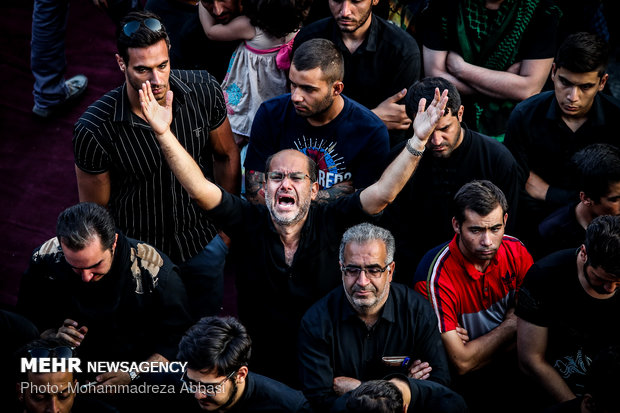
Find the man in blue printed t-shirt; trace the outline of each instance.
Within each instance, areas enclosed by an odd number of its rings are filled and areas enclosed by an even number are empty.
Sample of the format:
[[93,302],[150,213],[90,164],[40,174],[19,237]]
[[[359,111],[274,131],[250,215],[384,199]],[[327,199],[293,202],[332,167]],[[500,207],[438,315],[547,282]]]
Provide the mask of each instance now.
[[253,202],[265,203],[263,187],[265,162],[268,157],[283,149],[298,149],[316,162],[318,167],[319,201],[329,201],[360,188],[367,187],[377,180],[384,168],[389,149],[389,134],[383,122],[368,109],[343,95],[344,62],[340,52],[331,41],[323,39],[312,39],[298,48],[294,54],[290,71],[291,93],[274,98],[263,103],[256,114],[252,128],[245,164],[246,176],[246,197]]

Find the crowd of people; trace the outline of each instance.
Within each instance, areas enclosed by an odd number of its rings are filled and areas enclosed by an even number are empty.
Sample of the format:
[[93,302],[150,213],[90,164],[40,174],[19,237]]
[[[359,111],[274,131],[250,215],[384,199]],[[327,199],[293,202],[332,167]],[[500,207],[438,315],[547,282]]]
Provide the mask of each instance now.
[[[614,328],[613,313],[620,308],[620,147],[612,122],[620,113],[620,102],[606,92],[611,45],[601,1],[586,1],[579,7],[555,0],[426,0],[420,1],[308,0],[98,0],[118,27],[116,62],[126,81],[91,104],[75,125],[73,143],[80,203],[59,212],[55,236],[36,248],[22,278],[15,312],[0,312],[0,326],[16,365],[1,377],[13,410],[24,412],[206,411],[257,412],[616,412],[620,407],[615,391],[620,383],[620,329]],[[32,48],[35,116],[53,117],[82,95],[89,82],[82,74],[65,81],[64,42],[68,0],[35,0]],[[80,371],[23,369],[65,359],[87,362],[126,362],[134,368]],[[235,276],[238,318],[221,316],[225,267]],[[593,23],[565,32],[575,13],[581,13]],[[142,370],[134,366],[176,365],[184,369]]]

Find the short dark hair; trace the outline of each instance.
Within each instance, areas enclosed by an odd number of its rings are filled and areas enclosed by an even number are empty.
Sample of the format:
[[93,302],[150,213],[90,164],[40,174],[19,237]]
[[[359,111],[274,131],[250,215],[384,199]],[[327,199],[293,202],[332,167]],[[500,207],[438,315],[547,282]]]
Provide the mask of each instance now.
[[216,372],[218,376],[228,375],[236,371],[243,366],[247,366],[251,353],[251,340],[244,326],[236,319],[232,317],[214,317],[205,317],[200,320],[185,333],[180,342],[177,357],[180,361],[186,361],[188,368],[195,370],[206,370]]
[[462,186],[456,194],[454,198],[454,215],[457,221],[461,224],[465,221],[465,210],[470,210],[481,216],[485,216],[489,214],[499,205],[502,209],[502,215],[508,211],[508,205],[504,193],[495,185],[491,181],[485,180],[474,180]]
[[580,178],[580,184],[579,189],[583,191],[587,197],[597,202],[609,193],[609,187],[613,184],[620,182],[620,149],[608,144],[594,144],[586,147],[578,152],[572,157],[572,161],[576,166],[579,172]]
[[589,264],[594,268],[601,268],[620,279],[620,216],[599,216],[592,221],[588,226],[586,231],[585,246]]
[[597,71],[599,78],[603,76],[606,70],[609,58],[609,45],[601,38],[593,34],[585,32],[580,32],[569,35],[560,46],[558,50],[554,61],[556,69],[563,68],[575,73],[584,73]]
[[[128,48],[145,48],[153,45],[164,39],[169,50],[170,47],[170,41],[162,21],[156,14],[148,11],[134,11],[129,13],[121,20],[120,25],[117,31],[117,48],[118,52],[125,64],[129,64],[129,59]],[[139,27],[130,37],[124,33],[123,28],[128,22],[135,21],[142,22],[150,18],[157,19],[161,25],[160,31],[153,31],[141,23]]]
[[404,404],[402,394],[395,384],[386,380],[372,380],[363,383],[351,392],[350,397],[347,401],[346,408],[348,412],[369,413],[391,413],[402,412]]
[[[306,155],[308,163],[308,175],[310,178],[311,182],[316,182],[318,178],[318,167],[316,163],[313,159]],[[268,157],[265,163],[265,174],[270,171],[270,167],[272,160],[279,152],[276,152]],[[300,151],[300,153],[304,153]]]
[[56,232],[58,240],[63,243],[66,247],[74,251],[79,251],[83,249],[92,242],[94,237],[98,236],[104,249],[111,249],[114,243],[116,232],[113,218],[107,210],[103,207],[94,203],[84,202],[68,208],[60,213],[57,222]]
[[328,83],[333,83],[337,81],[342,81],[344,77],[344,62],[342,54],[330,40],[316,38],[308,40],[300,45],[294,53],[292,63],[298,71],[305,71],[320,68],[324,75],[325,79]]
[[595,413],[610,412],[616,412],[620,410],[620,400],[617,395],[618,389],[620,386],[620,346],[609,346],[598,353],[592,362],[586,375],[584,393],[589,393],[592,397]]
[[243,0],[243,14],[247,16],[253,26],[258,27],[274,37],[278,38],[282,38],[297,30],[308,15],[312,0]]
[[409,89],[404,100],[406,112],[408,117],[413,120],[417,113],[420,99],[426,98],[426,108],[428,108],[434,97],[435,89],[439,88],[440,92],[447,89],[448,91],[448,100],[444,114],[447,115],[449,109],[452,116],[456,116],[461,105],[461,98],[457,89],[452,83],[445,79],[440,77],[428,77],[414,83]]

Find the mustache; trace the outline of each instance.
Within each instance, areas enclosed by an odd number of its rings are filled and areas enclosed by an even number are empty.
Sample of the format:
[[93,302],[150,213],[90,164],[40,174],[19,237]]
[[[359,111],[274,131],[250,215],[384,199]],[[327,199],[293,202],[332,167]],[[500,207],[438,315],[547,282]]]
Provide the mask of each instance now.
[[352,289],[352,291],[353,293],[358,292],[362,292],[360,291],[367,292],[377,292],[377,288],[374,285],[370,284],[369,284],[364,287],[355,284]]

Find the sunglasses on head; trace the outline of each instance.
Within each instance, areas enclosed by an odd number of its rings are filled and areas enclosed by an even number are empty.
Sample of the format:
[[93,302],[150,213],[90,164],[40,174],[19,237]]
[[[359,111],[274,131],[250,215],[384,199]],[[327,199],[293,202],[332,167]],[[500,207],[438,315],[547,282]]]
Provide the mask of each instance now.
[[60,346],[53,348],[39,348],[29,349],[28,352],[32,358],[46,358],[51,357],[62,358],[64,359],[73,357],[73,352],[74,348],[66,346]]
[[151,31],[156,32],[160,31],[162,28],[161,22],[154,18],[148,18],[142,21],[135,20],[127,22],[123,27],[123,31],[126,36],[130,37],[139,29],[142,24]]

